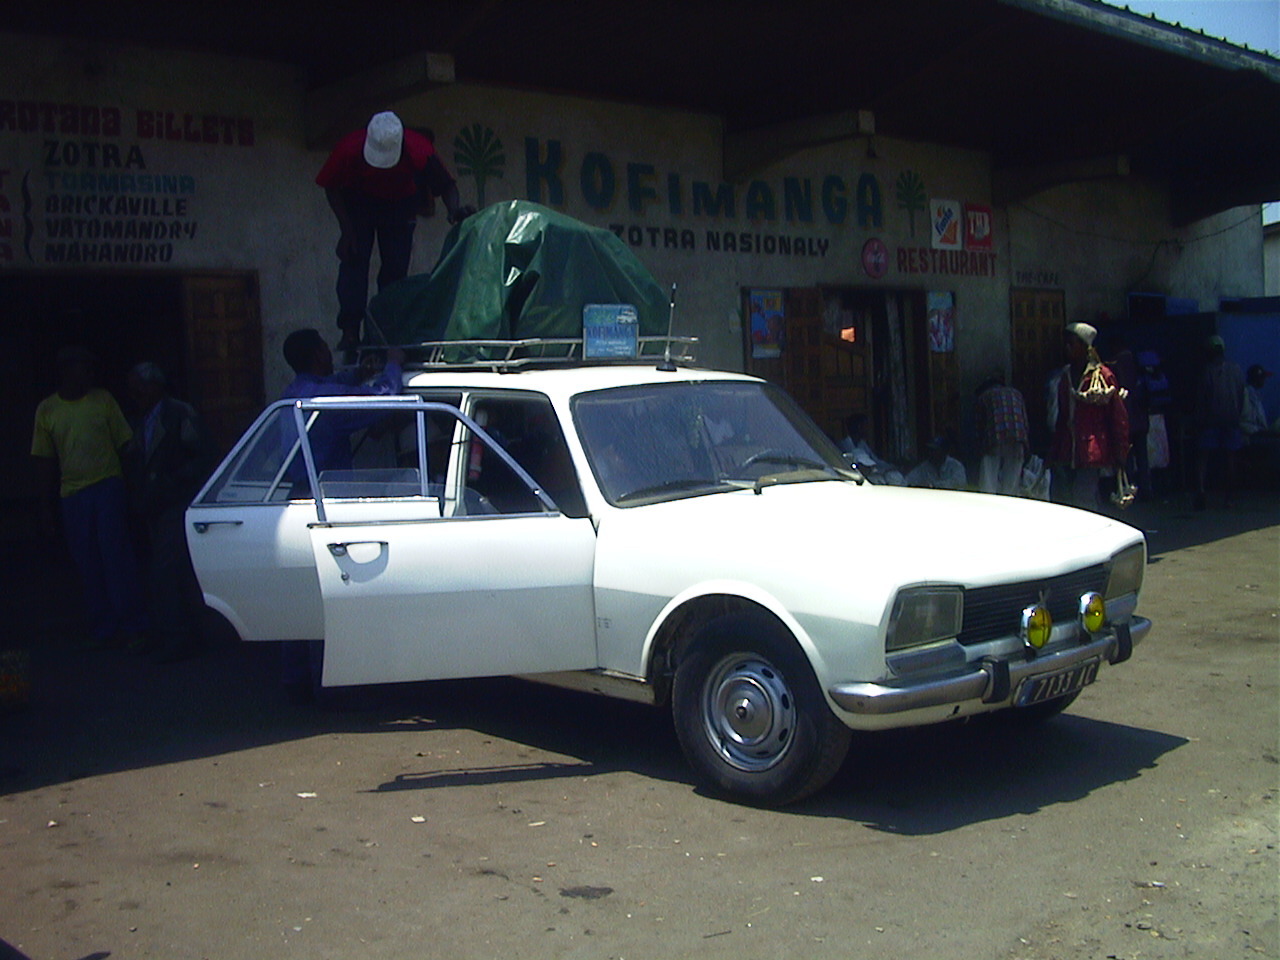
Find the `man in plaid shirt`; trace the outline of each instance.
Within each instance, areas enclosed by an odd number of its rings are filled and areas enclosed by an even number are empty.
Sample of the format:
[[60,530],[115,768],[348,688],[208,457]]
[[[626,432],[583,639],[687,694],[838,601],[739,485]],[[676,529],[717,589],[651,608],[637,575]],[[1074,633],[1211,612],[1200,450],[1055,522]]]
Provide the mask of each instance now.
[[977,390],[977,417],[983,453],[979,471],[979,488],[982,492],[1016,495],[1020,492],[1020,477],[1028,440],[1027,414],[1023,396],[1015,387],[1005,385],[1002,375],[996,375],[985,381]]

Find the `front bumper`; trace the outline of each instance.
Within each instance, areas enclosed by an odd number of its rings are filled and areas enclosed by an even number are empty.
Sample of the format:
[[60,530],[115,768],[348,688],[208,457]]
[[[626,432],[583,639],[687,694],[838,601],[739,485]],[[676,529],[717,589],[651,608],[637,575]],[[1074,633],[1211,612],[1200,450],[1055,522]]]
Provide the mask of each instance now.
[[968,703],[996,705],[1009,701],[1023,681],[1041,675],[1066,670],[1093,659],[1103,659],[1112,664],[1122,662],[1151,629],[1151,620],[1134,615],[1129,623],[1079,645],[1036,655],[1032,659],[988,658],[971,664],[966,672],[930,680],[912,680],[891,684],[859,682],[837,684],[828,690],[832,700],[842,709],[852,714],[867,715],[890,715],[913,710]]

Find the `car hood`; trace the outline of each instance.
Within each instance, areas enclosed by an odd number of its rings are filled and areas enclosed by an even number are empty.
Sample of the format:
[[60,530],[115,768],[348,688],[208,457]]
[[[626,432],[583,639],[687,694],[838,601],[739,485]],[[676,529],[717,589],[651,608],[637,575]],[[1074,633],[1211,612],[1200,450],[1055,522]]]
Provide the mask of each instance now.
[[614,511],[601,519],[601,538],[622,540],[643,554],[652,543],[669,565],[694,576],[693,564],[705,570],[736,571],[736,576],[769,574],[772,578],[800,575],[811,578],[857,575],[865,585],[878,581],[895,588],[905,583],[946,582],[975,586],[1058,574],[1104,560],[1121,548],[1142,538],[1140,531],[1103,515],[1023,498],[829,481],[764,486],[758,494],[750,490],[714,494]]

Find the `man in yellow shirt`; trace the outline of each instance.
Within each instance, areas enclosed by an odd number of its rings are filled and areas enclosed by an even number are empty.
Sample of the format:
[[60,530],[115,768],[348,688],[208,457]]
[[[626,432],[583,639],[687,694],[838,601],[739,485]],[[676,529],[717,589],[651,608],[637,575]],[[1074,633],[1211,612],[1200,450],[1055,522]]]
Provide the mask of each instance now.
[[140,601],[134,553],[130,535],[120,451],[133,434],[111,393],[93,385],[94,360],[86,348],[68,347],[58,353],[58,389],[37,406],[31,451],[50,493],[58,485],[63,527],[71,554],[81,574],[91,639],[97,644],[137,642],[145,625]]

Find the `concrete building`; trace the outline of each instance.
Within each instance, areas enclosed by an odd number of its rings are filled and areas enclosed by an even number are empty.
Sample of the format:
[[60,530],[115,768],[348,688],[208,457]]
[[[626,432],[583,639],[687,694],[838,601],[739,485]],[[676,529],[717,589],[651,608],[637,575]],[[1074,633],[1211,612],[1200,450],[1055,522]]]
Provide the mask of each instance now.
[[1280,297],[1280,220],[1266,225],[1264,229],[1264,292],[1266,297]]
[[[1280,61],[1090,0],[1000,0],[688,5],[384,3],[373,9],[343,0],[303,23],[288,8],[234,3],[200,15],[166,3],[66,4],[14,14],[0,40],[7,78],[0,88],[0,325],[10,357],[0,464],[8,491],[25,492],[31,409],[52,387],[51,355],[65,342],[88,342],[101,356],[106,384],[117,389],[133,361],[158,359],[227,443],[288,378],[279,349],[285,334],[304,325],[334,332],[337,227],[313,178],[335,140],[381,109],[395,109],[409,126],[429,128],[467,203],[527,199],[618,232],[662,284],[679,284],[676,332],[700,337],[702,363],[752,371],[784,383],[831,434],[848,412],[869,412],[878,449],[906,461],[937,431],[965,433],[973,387],[996,369],[1020,385],[1037,415],[1044,377],[1058,360],[1063,323],[1124,321],[1134,292],[1215,309],[1220,300],[1264,295],[1262,202],[1280,197]],[[443,212],[418,224],[413,272],[429,271],[448,230]],[[781,336],[752,329],[752,314],[779,313]]]

